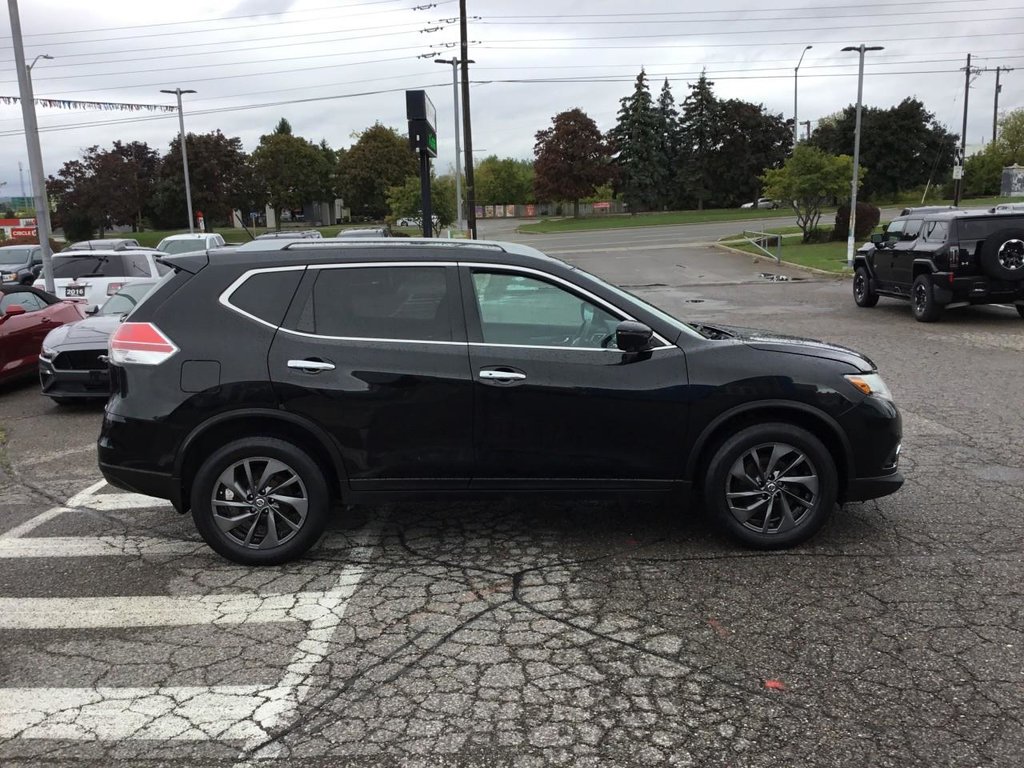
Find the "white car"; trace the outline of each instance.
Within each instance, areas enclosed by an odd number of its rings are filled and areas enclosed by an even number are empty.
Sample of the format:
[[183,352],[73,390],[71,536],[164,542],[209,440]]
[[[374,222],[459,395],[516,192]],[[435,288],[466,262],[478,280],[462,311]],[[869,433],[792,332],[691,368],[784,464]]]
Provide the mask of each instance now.
[[[156,262],[156,258],[165,255],[154,249],[140,248],[124,250],[63,251],[53,255],[54,293],[59,299],[84,301],[90,308],[102,304],[126,284],[137,281],[157,279],[168,272],[170,268]],[[33,286],[45,290],[45,280],[39,278]]]
[[780,207],[778,202],[770,198],[760,198],[755,202],[745,203],[741,205],[741,209],[751,209],[755,208],[760,209],[777,209]]
[[225,246],[225,239],[218,233],[185,233],[169,236],[160,241],[157,250],[173,255],[191,252],[208,250]]

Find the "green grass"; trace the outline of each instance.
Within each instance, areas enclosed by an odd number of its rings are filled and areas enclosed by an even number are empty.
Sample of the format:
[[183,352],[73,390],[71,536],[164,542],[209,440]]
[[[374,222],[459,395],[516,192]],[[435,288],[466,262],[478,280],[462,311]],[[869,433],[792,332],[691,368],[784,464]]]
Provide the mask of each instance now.
[[[838,274],[849,274],[846,265],[846,242],[835,242],[803,244],[798,236],[784,236],[788,235],[798,235],[802,232],[796,227],[785,227],[771,230],[773,233],[784,234],[780,256],[782,261]],[[729,247],[769,259],[763,252],[751,245],[745,243],[727,242],[738,240],[742,236],[738,234],[725,237],[720,240],[728,243]],[[768,247],[774,253],[776,248]]]
[[659,213],[647,213],[634,215],[624,214],[616,214],[576,218],[548,219],[535,223],[521,225],[517,231],[524,233],[548,234],[592,230],[703,223],[726,221],[758,220],[793,216],[792,211],[784,209],[773,210],[763,209],[709,209],[701,211],[678,211]]

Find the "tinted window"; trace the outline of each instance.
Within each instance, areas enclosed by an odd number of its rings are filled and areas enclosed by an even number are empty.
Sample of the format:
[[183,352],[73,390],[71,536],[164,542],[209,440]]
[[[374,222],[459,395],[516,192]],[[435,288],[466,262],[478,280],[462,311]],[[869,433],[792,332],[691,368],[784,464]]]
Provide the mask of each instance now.
[[926,241],[938,243],[944,242],[947,238],[949,226],[947,221],[930,221],[924,223],[923,236]]
[[315,283],[299,319],[298,330],[325,336],[440,341],[452,340],[452,333],[446,271],[444,267],[359,267],[317,270],[314,276]]
[[25,291],[26,292],[16,292],[5,294],[0,301],[0,314],[5,313],[8,307],[13,304],[17,304],[23,307],[28,312],[36,311],[44,308],[48,305],[33,293]]
[[149,264],[149,257],[144,254],[138,254],[126,253],[123,257],[124,263],[127,270],[124,274],[130,277],[152,277]]
[[0,265],[12,266],[24,266],[28,264],[34,255],[41,260],[39,256],[33,253],[39,249],[28,247],[5,247],[0,250]]
[[603,309],[562,288],[539,279],[515,274],[474,271],[473,280],[484,342],[533,346],[552,346],[601,347],[620,320]]
[[[54,255],[53,264],[54,278],[73,278],[87,276],[110,277],[122,277],[127,275],[122,254],[105,254],[95,255],[84,252],[73,255],[69,254]],[[150,276],[147,271],[145,275]]]
[[172,255],[200,251],[207,250],[207,245],[205,240],[190,239],[184,240],[163,241],[158,247],[159,250]]
[[888,235],[898,235],[902,233],[906,222],[903,220],[893,220],[885,230]]
[[902,239],[905,240],[912,240],[917,238],[921,230],[922,224],[922,219],[909,219],[905,223]]
[[961,240],[968,240],[983,239],[1001,229],[1024,226],[1024,217],[1000,215],[988,219],[974,220],[964,220],[957,222]]
[[149,291],[154,287],[155,283],[139,282],[128,284],[103,304],[99,312],[102,315],[120,315],[130,312]]
[[289,271],[260,273],[252,276],[230,295],[230,303],[238,308],[278,327],[282,321],[303,273],[302,269]]

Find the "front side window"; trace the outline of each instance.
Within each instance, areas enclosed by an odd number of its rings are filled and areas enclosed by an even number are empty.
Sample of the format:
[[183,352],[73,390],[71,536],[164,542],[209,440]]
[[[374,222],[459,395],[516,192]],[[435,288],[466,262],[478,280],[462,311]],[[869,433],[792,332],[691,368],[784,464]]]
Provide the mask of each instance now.
[[566,346],[586,348],[614,347],[615,327],[621,320],[602,308],[561,287],[537,278],[512,273],[474,271],[473,284],[480,320],[482,337],[485,343],[524,346]]
[[917,238],[922,228],[922,219],[912,219],[906,221],[902,237],[901,240],[913,240]]
[[885,231],[888,238],[897,240],[901,239],[902,234],[906,223],[904,220],[895,220],[889,224]]
[[315,282],[299,318],[297,330],[323,336],[416,341],[452,341],[451,302],[458,300],[449,296],[446,267],[393,266],[316,269],[312,276]]
[[26,312],[31,312],[43,309],[47,306],[44,302],[32,293],[27,291],[21,291],[5,294],[0,301],[0,314],[6,313],[9,306],[16,304],[22,306]]

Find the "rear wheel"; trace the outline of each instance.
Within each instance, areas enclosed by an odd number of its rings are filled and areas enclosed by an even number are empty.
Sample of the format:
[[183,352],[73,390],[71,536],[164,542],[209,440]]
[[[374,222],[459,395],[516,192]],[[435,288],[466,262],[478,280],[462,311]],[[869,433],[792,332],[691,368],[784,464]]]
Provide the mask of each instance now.
[[299,557],[315,544],[325,528],[331,504],[330,494],[322,470],[309,455],[293,444],[276,438],[254,437],[231,442],[213,453],[201,466],[195,477],[191,495],[192,514],[197,528],[209,546],[226,558],[246,565],[266,565],[282,563]]
[[853,284],[853,291],[855,302],[857,306],[867,308],[873,307],[878,304],[879,296],[875,291],[869,274],[865,266],[858,266],[855,272]]
[[936,302],[934,296],[932,276],[921,274],[915,280],[912,287],[911,299],[913,312],[915,319],[921,322],[935,322],[941,317],[943,307]]
[[818,438],[802,428],[782,423],[769,423],[747,427],[726,440],[714,454],[705,476],[704,497],[717,522],[733,537],[748,546],[763,549],[781,549],[801,543],[818,531],[832,513],[837,498],[838,478],[834,460]]

